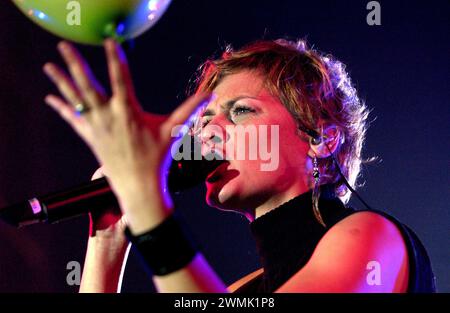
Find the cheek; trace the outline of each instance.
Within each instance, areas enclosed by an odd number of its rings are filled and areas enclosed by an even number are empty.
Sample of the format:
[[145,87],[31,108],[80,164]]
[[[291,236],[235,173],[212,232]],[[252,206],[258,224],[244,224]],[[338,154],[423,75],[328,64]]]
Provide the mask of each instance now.
[[[276,164],[279,158],[280,136],[280,129],[279,125],[275,125],[265,124],[260,121],[261,123],[235,127],[227,130],[227,140],[224,145],[227,160],[237,160],[242,167],[249,167],[253,169],[261,163],[270,162],[273,158]],[[264,170],[264,168],[259,166],[260,169]]]
[[236,131],[230,132],[224,148],[226,156],[230,163],[230,168],[235,170],[235,174],[228,177],[220,182],[208,186],[208,198],[217,199],[221,202],[229,198],[244,198],[260,192],[283,190],[304,174],[306,157],[309,146],[296,133],[292,126],[285,123],[275,127],[273,122],[269,124],[258,123],[253,133],[255,137],[251,138],[251,132],[243,134]]
[[280,163],[274,170],[268,171],[261,170],[262,166],[270,164],[265,161],[257,160],[234,160],[231,164],[238,174],[227,182],[223,187],[223,190],[230,193],[237,193],[243,196],[250,195],[259,191],[275,190],[281,187],[281,182],[289,180],[293,173],[292,169],[288,170]]
[[225,148],[226,158],[232,162],[233,167],[248,179],[255,177],[268,177],[272,176],[275,178],[280,175],[284,175],[287,169],[291,170],[295,167],[299,169],[304,167],[309,147],[308,142],[303,142],[296,132],[294,126],[287,123],[281,124],[276,124],[272,121],[261,121],[258,124],[248,125],[245,132],[236,127],[233,131],[228,133],[228,139],[225,144]]

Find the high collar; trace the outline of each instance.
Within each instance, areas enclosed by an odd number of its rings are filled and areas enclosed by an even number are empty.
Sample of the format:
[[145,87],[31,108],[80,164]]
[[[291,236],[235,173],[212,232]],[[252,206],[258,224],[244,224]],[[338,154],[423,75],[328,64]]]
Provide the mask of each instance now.
[[312,207],[312,190],[291,199],[251,222],[250,229],[255,241],[261,264],[264,269],[264,279],[265,289],[272,290],[278,287],[307,263],[319,241],[330,227],[349,214],[354,210],[345,207],[335,193],[333,185],[322,185],[320,189],[319,208],[326,227],[322,226],[315,218]]

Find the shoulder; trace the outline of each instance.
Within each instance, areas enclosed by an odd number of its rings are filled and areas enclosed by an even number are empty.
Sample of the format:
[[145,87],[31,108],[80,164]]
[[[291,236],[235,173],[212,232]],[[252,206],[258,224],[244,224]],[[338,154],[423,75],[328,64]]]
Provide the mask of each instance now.
[[356,240],[359,242],[361,239],[368,240],[373,243],[380,243],[384,247],[388,244],[387,240],[393,244],[397,244],[401,246],[404,244],[402,234],[396,225],[390,220],[378,213],[369,211],[362,211],[360,212],[356,212],[340,221],[329,230],[322,239],[322,241],[331,241],[344,238],[350,240]]
[[401,233],[395,224],[383,216],[374,212],[363,211],[354,213],[330,228],[318,244],[308,263],[285,284],[291,288],[309,290],[345,292],[401,292],[407,290],[408,268],[408,255],[406,246]]

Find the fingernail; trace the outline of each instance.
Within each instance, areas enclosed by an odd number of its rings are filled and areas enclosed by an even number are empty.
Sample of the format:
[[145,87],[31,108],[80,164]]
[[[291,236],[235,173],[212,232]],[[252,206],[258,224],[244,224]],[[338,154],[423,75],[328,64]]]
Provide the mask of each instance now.
[[61,41],[57,46],[58,50],[61,52],[65,51],[66,50],[65,46]]
[[70,48],[68,43],[64,41],[63,41],[59,43],[58,46],[57,45],[59,51],[63,52],[67,52]]
[[51,105],[52,104],[51,101],[51,96],[47,95],[44,99],[44,100],[47,105]]
[[49,63],[45,63],[47,64],[44,64],[43,69],[44,72],[48,74],[50,74],[52,70],[52,68],[50,64]]
[[104,42],[106,48],[107,48],[111,50],[113,50],[115,45],[115,41],[113,39],[109,38],[107,38]]

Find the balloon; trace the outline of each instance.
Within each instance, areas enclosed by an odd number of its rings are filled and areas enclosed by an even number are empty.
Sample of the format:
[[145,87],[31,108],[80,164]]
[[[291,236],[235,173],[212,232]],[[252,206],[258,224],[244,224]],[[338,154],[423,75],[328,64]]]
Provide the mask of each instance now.
[[110,37],[114,38],[120,42],[139,36],[154,25],[164,13],[172,0],[78,0],[74,1],[70,0],[13,0],[13,2],[24,14],[34,22],[50,32],[61,37],[75,42],[94,45],[101,45],[105,38]]

